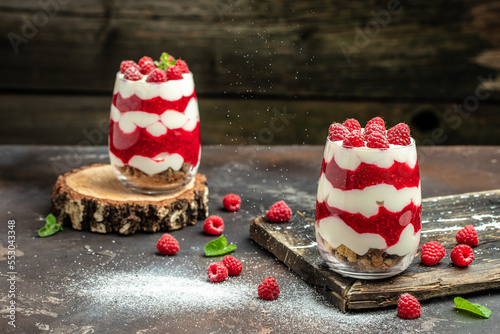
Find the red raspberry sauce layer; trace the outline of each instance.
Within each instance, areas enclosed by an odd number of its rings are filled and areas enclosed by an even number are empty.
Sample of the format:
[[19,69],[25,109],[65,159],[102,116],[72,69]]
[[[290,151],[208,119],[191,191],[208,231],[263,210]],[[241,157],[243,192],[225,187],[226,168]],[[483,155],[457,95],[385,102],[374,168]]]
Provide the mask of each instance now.
[[322,219],[332,216],[338,217],[340,219],[358,233],[370,233],[377,234],[384,238],[388,247],[395,245],[398,241],[402,232],[409,222],[413,225],[415,232],[421,230],[421,205],[417,206],[412,203],[399,212],[394,213],[389,211],[384,207],[380,207],[377,214],[368,218],[359,213],[354,214],[330,206],[325,202],[316,202],[316,221],[318,223]]
[[355,171],[340,168],[333,157],[329,164],[323,159],[321,170],[334,188],[342,190],[350,190],[357,189],[361,190],[367,187],[380,184],[385,184],[392,185],[398,190],[407,187],[418,187],[420,179],[418,164],[418,160],[414,168],[410,168],[408,164],[395,161],[391,167],[387,168],[381,168],[375,165],[362,162]]
[[152,135],[144,128],[137,127],[135,131],[131,133],[125,133],[120,129],[118,124],[111,120],[109,134],[110,141],[109,146],[111,152],[116,156],[121,159],[126,165],[133,156],[139,155],[152,158],[163,152],[167,152],[171,154],[177,153],[181,155],[186,163],[190,163],[194,166],[198,163],[199,155],[199,151],[201,146],[200,139],[200,122],[192,131],[188,131],[181,129],[174,130],[168,129],[166,134],[156,137]]
[[167,110],[175,110],[184,113],[187,105],[192,97],[196,98],[196,93],[194,92],[189,96],[184,96],[178,100],[172,101],[165,100],[159,96],[148,100],[143,100],[134,94],[128,98],[124,98],[118,93],[114,94],[112,103],[120,112],[135,111],[142,111],[160,115]]

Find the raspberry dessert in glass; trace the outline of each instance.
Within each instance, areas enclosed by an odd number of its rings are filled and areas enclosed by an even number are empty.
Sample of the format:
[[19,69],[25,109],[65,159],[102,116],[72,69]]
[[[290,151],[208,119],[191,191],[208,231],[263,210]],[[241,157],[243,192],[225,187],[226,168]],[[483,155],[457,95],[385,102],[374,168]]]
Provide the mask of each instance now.
[[388,277],[401,273],[410,265],[418,249],[421,226],[421,195],[420,180],[415,141],[411,138],[408,125],[401,123],[386,131],[385,124],[381,118],[375,117],[363,129],[355,119],[349,119],[343,124],[335,123],[330,126],[328,139],[325,147],[317,195],[315,227],[317,243],[320,254],[330,268],[344,276],[367,279],[372,279]]
[[158,61],[154,61],[149,57],[142,57],[137,64],[130,60],[122,61],[115,83],[110,117],[109,148],[110,162],[120,182],[132,190],[148,194],[177,192],[187,186],[196,174],[200,161],[201,150],[199,113],[193,77],[184,61],[163,53]]

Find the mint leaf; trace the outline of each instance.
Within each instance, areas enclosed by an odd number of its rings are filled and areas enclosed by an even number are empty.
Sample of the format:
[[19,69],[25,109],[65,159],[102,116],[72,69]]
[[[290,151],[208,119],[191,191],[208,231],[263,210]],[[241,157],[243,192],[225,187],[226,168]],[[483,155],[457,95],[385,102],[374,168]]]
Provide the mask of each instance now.
[[492,311],[486,307],[479,304],[470,303],[470,302],[460,297],[455,297],[454,300],[455,304],[454,308],[463,310],[468,311],[477,315],[488,319],[492,315]]
[[160,57],[160,61],[154,61],[155,65],[159,68],[165,71],[166,71],[168,67],[173,66],[176,64],[177,60],[175,60],[172,56],[172,60],[170,60],[170,56],[171,57],[168,53],[164,52],[163,52]]
[[46,218],[46,224],[52,226],[56,224],[57,224],[57,220],[55,216],[53,214],[49,214]]
[[50,236],[58,232],[63,230],[62,226],[61,225],[57,223],[57,220],[53,214],[49,214],[46,218],[46,225],[40,229],[39,228],[38,235],[41,237],[45,237]]
[[227,240],[224,236],[225,235],[221,235],[218,239],[215,239],[211,241],[204,247],[205,255],[210,257],[211,256],[218,256],[227,254],[233,251],[237,248],[236,245],[232,244],[228,245]]

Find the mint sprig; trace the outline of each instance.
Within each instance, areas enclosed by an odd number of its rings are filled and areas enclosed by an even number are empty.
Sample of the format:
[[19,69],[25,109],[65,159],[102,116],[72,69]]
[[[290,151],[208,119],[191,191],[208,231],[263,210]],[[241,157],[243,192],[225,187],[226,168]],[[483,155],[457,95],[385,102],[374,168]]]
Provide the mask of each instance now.
[[487,319],[491,317],[492,311],[486,307],[479,304],[471,303],[468,301],[460,297],[455,297],[454,300],[455,304],[454,308],[467,311]]
[[63,230],[63,229],[61,225],[57,223],[57,219],[56,218],[53,214],[49,214],[46,218],[46,225],[40,229],[39,229],[38,233],[39,237],[47,237],[52,235],[58,232]]
[[176,64],[177,60],[176,60],[172,57],[173,58],[169,58],[171,57],[168,53],[164,52],[163,52],[160,57],[160,61],[154,61],[155,65],[159,68],[165,71],[166,71],[168,67],[173,66]]
[[211,241],[204,247],[205,255],[210,257],[214,256],[218,256],[227,254],[233,251],[237,248],[237,246],[233,244],[228,244],[227,239],[223,236],[225,235],[221,235],[219,238]]

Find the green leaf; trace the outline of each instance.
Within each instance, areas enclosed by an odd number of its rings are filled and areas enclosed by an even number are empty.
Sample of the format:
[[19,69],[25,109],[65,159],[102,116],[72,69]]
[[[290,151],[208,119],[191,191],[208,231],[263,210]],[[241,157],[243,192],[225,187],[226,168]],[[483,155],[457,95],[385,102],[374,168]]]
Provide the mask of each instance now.
[[229,244],[228,246],[227,239],[223,236],[225,235],[221,235],[218,239],[215,239],[211,241],[204,247],[205,255],[208,256],[218,256],[227,254],[233,251],[237,248],[235,244]]
[[168,53],[164,52],[163,52],[160,57],[160,60],[158,61],[154,61],[155,65],[159,68],[165,71],[166,71],[168,67],[173,66],[176,64],[177,60],[170,60],[170,56]]
[[455,297],[454,300],[455,304],[454,308],[471,312],[472,313],[485,318],[490,318],[492,311],[486,307],[479,304],[470,303],[470,302],[460,297]]
[[46,218],[46,224],[52,226],[56,224],[57,224],[57,220],[55,216],[53,214],[49,214]]
[[57,220],[53,214],[49,214],[46,218],[46,225],[40,229],[39,228],[38,235],[41,237],[45,237],[50,236],[58,232],[63,230],[62,226],[61,225],[57,223]]

